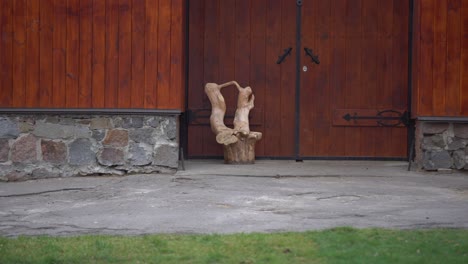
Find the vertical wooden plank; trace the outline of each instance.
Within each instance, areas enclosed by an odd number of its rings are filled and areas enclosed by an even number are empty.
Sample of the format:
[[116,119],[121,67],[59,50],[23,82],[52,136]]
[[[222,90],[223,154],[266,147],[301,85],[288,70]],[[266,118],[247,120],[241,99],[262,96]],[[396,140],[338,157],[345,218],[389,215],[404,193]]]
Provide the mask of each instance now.
[[39,16],[40,12],[39,1],[28,1],[27,7],[26,34],[26,102],[25,107],[36,107],[39,96],[39,56],[40,52],[39,47],[39,30],[40,32],[39,23]]
[[[346,99],[343,93],[346,85],[346,45],[347,41],[346,34],[346,0],[334,0],[331,7],[332,13],[332,22],[331,31],[332,41],[331,48],[332,46],[330,62],[330,88],[331,90],[330,111],[334,111],[334,109],[343,109],[346,103]],[[333,139],[330,147],[330,151],[333,156],[345,156],[345,147],[344,149],[346,138],[342,135],[345,135],[345,128],[341,127],[333,127],[330,132],[330,137]]]
[[79,42],[80,32],[80,4],[79,0],[69,0],[67,10],[68,10],[67,25],[67,30],[66,69],[67,73],[66,84],[66,108],[74,108],[78,107],[79,91],[79,82],[80,70],[79,66],[80,56]]
[[447,29],[447,69],[445,97],[446,98],[445,107],[445,115],[452,116],[459,116],[461,112],[460,99],[461,77],[460,73],[461,65],[461,0],[448,0]]
[[[219,76],[219,64],[220,66],[219,55],[220,51],[219,46],[219,22],[221,18],[219,16],[219,9],[220,1],[214,0],[206,0],[204,7],[204,21],[204,79],[203,84],[211,82],[220,83]],[[216,142],[209,126],[203,126],[203,156],[222,156],[222,146],[216,143]],[[229,90],[224,89],[223,94],[226,104],[228,110],[230,105]],[[211,105],[206,95],[203,95],[203,109],[211,109]],[[245,12],[249,12],[247,9]],[[200,92],[204,94],[201,90]]]
[[[346,29],[347,34],[346,53],[346,87],[344,95],[347,99],[346,104],[346,108],[359,108],[359,96],[362,94],[359,89],[361,80],[361,55],[363,51],[361,40],[362,29],[361,26],[361,0],[348,0],[346,4],[346,18],[347,22]],[[346,143],[345,144],[345,156],[356,156],[356,153],[360,153],[360,141],[361,139],[360,128],[352,127],[346,127],[345,132]]]
[[[281,142],[281,112],[278,106],[281,96],[281,66],[275,63],[276,61],[286,47],[281,46],[281,27],[282,7],[282,0],[268,0],[266,22],[268,26],[266,28],[266,55],[265,59],[266,69],[266,89],[269,91],[265,93],[264,108],[264,133],[262,141],[269,142]],[[264,150],[266,156],[278,157],[282,156],[280,144],[265,144]],[[294,60],[293,55],[286,57],[286,60]]]
[[413,10],[412,41],[412,70],[411,68],[412,80],[411,84],[412,86],[411,90],[412,95],[411,104],[411,117],[416,118],[419,114],[419,109],[420,85],[420,75],[421,73],[419,67],[420,61],[421,39],[421,34],[420,30],[421,26],[421,0],[413,0],[414,2]]
[[292,1],[282,0],[281,25],[281,50],[277,50],[280,52],[289,47],[293,47],[290,58],[287,58],[284,62],[280,64],[281,70],[281,88],[280,99],[275,101],[281,105],[276,106],[280,108],[281,137],[279,142],[281,149],[281,156],[286,157],[294,157],[295,153],[295,124],[296,84],[295,80],[296,72],[296,62],[294,57],[295,51],[296,30],[291,30],[296,28],[296,19],[297,11],[296,4]]
[[[256,117],[261,115],[264,108],[265,95],[266,89],[265,85],[266,67],[265,63],[266,55],[265,51],[266,41],[266,12],[267,0],[258,0],[252,2],[251,21],[251,58],[250,62],[251,66],[250,73],[250,81],[249,85],[252,87],[255,97],[255,106],[249,115],[259,121],[263,124],[263,118]],[[264,156],[264,141],[260,141],[256,146],[256,156]],[[252,125],[251,130],[254,131],[259,131],[263,133],[265,132],[263,126],[253,127]]]
[[52,103],[53,67],[53,42],[51,41],[53,38],[53,0],[45,0],[40,2],[40,37],[39,50],[40,54],[39,65],[39,96],[37,104],[38,107],[53,107]]
[[0,44],[0,107],[11,107],[12,105],[13,72],[13,56],[12,58],[13,50],[13,1],[8,0],[4,0],[0,2],[0,37],[1,35]]
[[132,84],[131,80],[132,76],[131,63],[132,52],[131,45],[132,34],[131,30],[132,30],[131,24],[132,20],[131,16],[132,14],[132,4],[131,0],[120,0],[119,3],[119,25],[118,23],[119,30],[118,34],[119,38],[118,48],[119,58],[118,71],[119,69],[118,84],[118,93],[117,108],[130,108],[131,104],[131,94]]
[[[393,50],[398,51],[392,54],[392,75],[391,77],[393,85],[392,96],[392,109],[407,109],[408,105],[408,63],[409,49],[408,45],[409,29],[409,5],[407,0],[394,0],[393,11],[394,16],[393,23]],[[391,157],[407,157],[407,129],[399,128],[393,128],[390,138],[391,145],[389,148]]]
[[[217,76],[219,83],[227,82],[235,79],[235,73],[236,39],[236,22],[237,22],[234,11],[236,4],[236,0],[229,0],[227,1],[219,1],[219,15],[215,15],[218,20],[219,26],[217,29],[209,29],[210,31],[215,30],[220,34],[212,33],[212,36],[216,36],[217,44],[219,48],[217,50],[218,54],[213,50],[211,54],[208,50],[206,55],[210,57],[210,61],[218,58],[218,61],[213,64],[216,68]],[[231,87],[222,90],[228,110],[231,111],[235,108],[237,97],[237,92],[235,88]],[[209,72],[211,71],[208,67],[205,71]],[[211,41],[209,37],[207,40]],[[212,23],[211,21],[206,23]]]
[[170,60],[171,48],[170,44],[171,34],[171,0],[159,0],[159,17],[158,40],[158,64],[157,79],[158,83],[157,98],[157,108],[163,108],[168,105],[166,103],[170,95],[171,90],[170,87]]
[[106,82],[105,84],[106,50],[106,6],[106,1],[100,0],[93,0],[93,14],[92,21],[93,19],[92,38],[92,108],[105,108],[105,96],[106,98],[105,90]]
[[468,1],[462,1],[461,14],[461,68],[460,72],[461,78],[460,90],[461,100],[461,116],[468,116],[468,56]]
[[145,98],[145,27],[146,15],[145,0],[133,0],[132,17],[132,49],[131,47],[132,73],[131,108],[144,108]]
[[26,75],[26,18],[27,4],[26,0],[15,0],[13,14],[14,12],[14,34],[13,57],[15,58],[13,61],[13,79],[12,102],[12,107],[25,107],[26,87],[26,81],[25,83]]
[[93,25],[93,9],[92,0],[80,0],[80,35],[79,40],[80,46],[79,69],[79,90],[78,107],[83,108],[90,108],[92,105],[92,71],[93,39],[93,31],[92,33]]
[[[313,138],[313,152],[303,152],[307,156],[330,156],[331,143],[334,139],[330,135],[331,120],[332,112],[330,108],[332,99],[330,86],[331,50],[332,41],[330,40],[331,28],[331,1],[318,1],[314,7],[314,15],[315,19],[314,23],[316,28],[313,32],[314,36],[312,41],[316,44],[309,44],[305,37],[304,45],[313,49],[320,59],[320,65],[313,64],[310,57],[304,57],[303,65],[307,65],[310,69],[306,72],[303,72],[303,79],[307,80],[306,76],[315,75],[314,81],[310,84],[304,84],[302,88],[313,91],[310,97],[305,97],[301,104],[301,112],[307,109],[303,114],[306,115],[312,112],[314,129]],[[311,100],[312,104],[307,103],[306,99]],[[307,16],[306,9],[303,15]],[[302,28],[307,31],[307,26]],[[302,123],[305,118],[301,118]],[[303,35],[307,34],[303,31]]]
[[447,66],[447,0],[441,0],[439,1],[435,1],[435,10],[433,22],[434,34],[434,46],[432,54],[434,66],[432,70],[433,94],[432,108],[435,114],[444,114],[445,110],[445,98]]
[[433,96],[433,85],[432,70],[434,65],[433,60],[433,53],[434,37],[433,22],[435,11],[434,0],[427,0],[425,1],[421,1],[421,26],[420,30],[421,34],[420,47],[420,58],[419,62],[420,72],[419,99],[420,99],[419,106],[419,114],[424,116],[429,116],[433,114],[432,108]]
[[146,0],[146,18],[145,51],[145,85],[144,98],[145,108],[151,109],[156,107],[157,95],[157,83],[158,61],[158,39],[159,7],[159,0]]
[[184,107],[184,99],[185,89],[183,80],[185,79],[184,72],[184,65],[183,61],[184,45],[183,19],[184,9],[184,0],[171,0],[171,44],[170,51],[171,49],[170,58],[170,95],[167,99],[166,104],[163,108],[172,109],[177,109],[182,110]]
[[53,107],[60,108],[66,107],[66,87],[67,71],[66,64],[67,34],[67,2],[62,0],[53,0],[54,9],[53,24],[54,27],[52,39],[53,44],[53,67],[52,98],[51,103]]
[[[199,109],[203,107],[204,85],[204,27],[204,16],[205,12],[204,5],[205,0],[193,0],[189,2],[189,26],[188,30],[189,34],[189,54],[188,93],[188,109]],[[202,156],[203,152],[204,139],[203,132],[204,130],[202,126],[190,125],[188,129],[188,153],[189,157]]]
[[106,56],[105,89],[105,108],[118,108],[117,100],[118,96],[119,78],[119,12],[119,4],[118,0],[106,0]]
[[251,38],[250,34],[251,18],[250,14],[251,10],[251,2],[248,0],[237,0],[235,12],[236,16],[236,32],[237,38],[236,47],[235,54],[236,52],[235,71],[235,77],[238,82],[241,86],[245,86],[249,84],[250,78],[250,58],[251,54],[250,45]]
[[[376,95],[376,109],[382,110],[393,109],[392,100],[393,93],[396,87],[393,81],[393,74],[392,59],[396,50],[393,46],[393,38],[394,0],[379,0],[378,3],[379,9],[377,27],[378,25],[377,40],[377,78],[376,89],[378,92]],[[390,157],[392,146],[400,144],[398,142],[394,142],[392,136],[392,128],[379,128],[377,136],[379,141],[376,145],[376,150],[379,156],[386,157]],[[382,12],[381,10],[387,10]]]

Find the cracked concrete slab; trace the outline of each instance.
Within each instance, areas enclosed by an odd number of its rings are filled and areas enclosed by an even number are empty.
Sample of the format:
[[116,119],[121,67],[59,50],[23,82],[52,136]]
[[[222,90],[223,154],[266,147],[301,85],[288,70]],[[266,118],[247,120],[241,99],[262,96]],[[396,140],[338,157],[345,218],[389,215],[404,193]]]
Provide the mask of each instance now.
[[225,165],[218,161],[188,161],[185,170],[172,175],[132,175],[125,177],[93,177],[50,179],[11,183],[0,183],[0,236],[39,235],[118,234],[130,235],[160,233],[221,233],[299,231],[329,228],[339,226],[401,228],[431,228],[435,227],[468,228],[468,174],[460,173],[443,174],[406,171],[407,163],[397,162],[329,161],[305,161],[301,163],[290,161],[259,161],[254,165]]

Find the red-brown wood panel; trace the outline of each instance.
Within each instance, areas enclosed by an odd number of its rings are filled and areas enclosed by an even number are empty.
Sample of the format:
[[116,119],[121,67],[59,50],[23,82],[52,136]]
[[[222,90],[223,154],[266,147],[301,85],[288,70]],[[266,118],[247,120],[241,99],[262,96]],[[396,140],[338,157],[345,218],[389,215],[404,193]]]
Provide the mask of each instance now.
[[2,0],[0,3],[0,31],[1,35],[0,44],[0,105],[5,104],[11,101],[12,96],[13,72],[13,57],[12,59],[13,50],[13,1],[7,0]]
[[93,7],[92,0],[80,0],[80,29],[79,48],[80,52],[79,65],[79,88],[78,107],[83,108],[87,107],[92,105],[92,69],[93,41],[92,37],[93,37],[92,31],[93,27]]
[[158,62],[157,81],[158,85],[157,96],[157,106],[163,108],[167,108],[167,102],[171,100],[169,99],[172,95],[171,96],[170,78],[171,64],[170,66],[171,43],[171,1],[159,1],[159,11],[158,34]]
[[[13,14],[14,22],[13,35],[14,39],[13,52],[13,56],[14,60],[12,60],[13,68],[12,79],[13,77],[12,89],[11,107],[20,107],[25,105],[26,89],[26,84],[25,80],[26,74],[26,24],[25,26],[26,19],[26,15],[27,5],[26,0],[15,0],[14,3]],[[3,105],[9,105],[8,101]]]
[[461,66],[460,73],[461,77],[460,92],[461,115],[466,116],[468,115],[468,91],[466,90],[468,86],[468,1],[462,1],[461,14],[461,57]]
[[[203,108],[203,97],[199,95],[204,93],[203,89],[204,85],[204,34],[205,0],[191,0],[189,8],[189,41],[189,57],[188,61],[189,65],[188,80],[188,90],[187,94],[188,102],[188,109],[190,110]],[[187,137],[188,143],[187,147],[190,155],[195,156],[204,156],[203,150],[204,128],[203,126],[190,125],[188,129]],[[188,115],[190,120],[192,115]]]
[[118,29],[119,21],[119,4],[118,0],[107,0],[106,3],[106,64],[105,87],[105,108],[111,108],[118,105],[117,100],[118,91],[119,67],[119,27]]
[[131,50],[132,30],[132,25],[131,27],[132,19],[131,15],[132,13],[132,1],[128,0],[119,0],[119,20],[118,27],[119,31],[118,36],[118,52],[119,56],[118,71],[118,79],[117,104],[119,108],[130,108],[131,106],[132,75],[131,62],[132,54]]
[[133,0],[132,17],[132,25],[131,46],[132,53],[131,74],[132,78],[131,80],[132,84],[131,95],[131,108],[144,108],[145,98],[145,74],[144,76],[145,68],[145,25],[146,17],[145,0]]
[[[52,39],[53,45],[53,49],[52,60],[53,58],[52,74],[53,78],[52,83],[52,94],[51,103],[54,107],[61,108],[66,106],[66,87],[67,71],[66,66],[67,34],[67,2],[60,0],[54,0],[53,5],[54,5],[53,28],[54,26]],[[16,107],[22,107],[22,105],[16,105]]]
[[413,116],[466,116],[468,86],[464,85],[468,70],[464,65],[465,51],[468,44],[468,36],[465,29],[467,24],[466,1],[462,0],[414,0],[414,21],[413,68]]
[[157,83],[158,61],[158,39],[159,7],[159,0],[146,0],[146,19],[145,52],[145,92],[144,96],[145,100],[145,108],[155,108],[157,99]]
[[93,15],[92,52],[92,108],[105,108],[105,98],[106,96],[104,86],[105,88],[106,54],[106,1],[98,0],[93,0],[92,15]]
[[39,34],[40,30],[39,25],[39,18],[40,12],[39,1],[28,1],[26,8],[27,8],[27,15],[25,23],[26,25],[26,97],[25,107],[32,107],[37,106],[39,94],[39,59],[40,55],[39,44]]
[[79,42],[80,34],[80,0],[70,0],[66,3],[68,4],[67,9],[68,14],[67,21],[66,60],[66,108],[78,108],[79,92],[79,84],[80,70],[79,66],[80,56]]
[[461,70],[460,72],[461,57],[461,0],[448,0],[447,3],[448,8],[447,13],[447,34],[446,38],[447,42],[447,51],[446,55],[447,59],[446,82],[446,87],[445,96],[446,100],[445,107],[445,113],[450,116],[458,116],[461,112],[460,100],[461,88]]
[[184,82],[185,62],[184,21],[186,1],[155,0],[31,0],[0,0],[0,27],[2,35],[0,57],[1,76],[0,107],[77,108],[115,108],[178,109],[183,110],[185,86]]
[[[281,20],[277,18],[282,17],[282,0],[269,0],[268,3],[266,13],[266,22],[268,26],[266,28],[266,44],[265,48],[266,52],[265,62],[266,68],[266,76],[265,80],[266,84],[266,89],[264,103],[264,132],[262,141],[267,142],[281,142],[281,110],[278,106],[277,98],[281,98],[281,86],[279,85],[281,81],[281,67],[276,62],[278,56],[282,54],[287,47],[283,46],[281,42]],[[273,157],[278,156],[282,156],[281,149],[276,143],[274,144],[264,144],[264,155]],[[290,52],[292,54],[285,58],[282,64],[290,63],[294,63],[294,52]]]
[[46,107],[51,104],[52,97],[53,79],[53,71],[50,69],[53,69],[53,41],[49,41],[53,39],[53,16],[54,8],[52,0],[45,0],[40,2],[40,63],[39,67],[40,71],[39,76],[39,96],[38,101],[40,107]]

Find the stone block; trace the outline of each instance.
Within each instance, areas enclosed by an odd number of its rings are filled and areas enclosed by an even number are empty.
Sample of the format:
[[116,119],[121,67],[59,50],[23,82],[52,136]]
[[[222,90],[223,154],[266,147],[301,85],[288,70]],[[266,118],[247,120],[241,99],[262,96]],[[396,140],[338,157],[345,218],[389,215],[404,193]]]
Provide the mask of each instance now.
[[468,139],[468,124],[453,124],[453,127],[454,135],[459,138]]
[[177,168],[178,166],[178,158],[179,154],[178,149],[178,145],[174,143],[161,143],[163,144],[159,144],[155,145],[153,155],[153,164],[155,165],[168,167],[173,168]]
[[156,117],[147,118],[149,119],[145,120],[145,124],[148,126],[150,126],[154,128],[157,128],[164,119],[162,118],[164,117],[154,116]]
[[36,142],[37,140],[35,136],[31,134],[27,134],[27,135],[21,137],[16,140],[13,144],[11,150],[11,159],[13,162],[22,163],[34,162],[37,161],[37,157]]
[[20,181],[27,180],[29,174],[23,171],[19,171],[13,170],[15,171],[11,171],[5,174],[4,178],[8,181]]
[[125,117],[123,118],[122,119],[122,128],[127,128],[125,129],[132,128],[142,128],[143,126],[143,121],[144,121],[143,117]]
[[99,142],[100,141],[104,139],[105,135],[105,131],[101,130],[93,130],[92,133],[92,138],[93,138],[97,141]]
[[143,128],[139,129],[129,130],[129,138],[135,142],[140,143],[144,143],[152,145],[154,145],[155,141],[155,137],[153,135],[154,129],[150,128]]
[[424,150],[440,150],[444,149],[440,147],[435,145],[431,137],[426,136],[426,137],[423,138],[421,144],[421,149]]
[[178,133],[177,128],[177,124],[175,118],[169,118],[167,124],[165,128],[166,134],[169,140],[175,140],[177,137]]
[[90,128],[93,129],[109,129],[113,128],[113,126],[110,118],[98,117],[99,118],[95,118],[91,119]]
[[152,163],[152,149],[151,149],[143,144],[131,144],[129,148],[129,161],[132,166],[141,166],[148,165]]
[[456,138],[456,139],[449,144],[448,145],[448,150],[455,150],[464,149],[466,146],[466,141],[459,139]]
[[444,149],[447,145],[447,144],[442,134],[436,134],[431,137],[432,144],[437,147]]
[[55,164],[62,164],[66,162],[67,158],[67,148],[64,142],[58,142],[47,140],[42,140],[41,143],[41,148],[42,152],[43,160],[44,161]]
[[453,160],[453,165],[456,169],[460,169],[459,170],[464,168],[466,164],[466,158],[465,151],[463,150],[457,150],[452,153]]
[[103,144],[107,146],[122,147],[124,147],[128,145],[129,138],[128,135],[128,131],[124,130],[116,129],[108,131],[106,136],[103,141]]
[[98,154],[98,162],[103,165],[108,166],[110,166],[123,165],[125,156],[123,150],[114,148],[103,148]]
[[38,121],[34,129],[33,134],[37,136],[37,137],[53,139],[58,139],[81,138],[89,138],[92,134],[89,128],[85,126],[77,126],[57,124],[51,123],[47,123],[42,121]]
[[447,123],[423,123],[422,128],[422,130],[423,134],[428,135],[435,134],[439,134],[444,132],[449,128],[449,124]]
[[34,170],[33,169],[31,176],[34,179],[54,178],[59,177],[60,175],[59,173],[52,171],[49,170],[45,168],[39,168]]
[[449,169],[451,168],[453,164],[453,160],[448,151],[427,151],[424,153],[423,160],[423,168],[427,170],[436,170],[442,168]]
[[96,156],[93,150],[92,149],[92,144],[89,139],[78,139],[69,144],[69,163],[72,165],[89,165],[94,163],[96,158],[94,157]]
[[16,123],[7,118],[0,118],[0,138],[15,138],[19,136],[20,132],[20,131]]
[[7,139],[0,139],[0,162],[4,162],[8,161],[9,157],[10,148],[9,144],[9,140]]

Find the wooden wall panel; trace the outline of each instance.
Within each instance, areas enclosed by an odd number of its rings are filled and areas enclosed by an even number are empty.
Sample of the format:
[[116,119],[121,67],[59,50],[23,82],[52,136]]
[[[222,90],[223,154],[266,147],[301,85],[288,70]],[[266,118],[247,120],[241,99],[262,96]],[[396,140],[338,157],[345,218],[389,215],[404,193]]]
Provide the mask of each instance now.
[[467,65],[468,37],[467,31],[468,23],[468,0],[414,0],[413,69],[413,105],[412,109],[413,117],[424,116],[468,116],[468,87],[467,83],[468,69]]
[[0,33],[3,37],[0,41],[0,108],[110,108],[183,109],[185,97],[185,43],[185,0],[179,0],[28,0],[0,0]]

